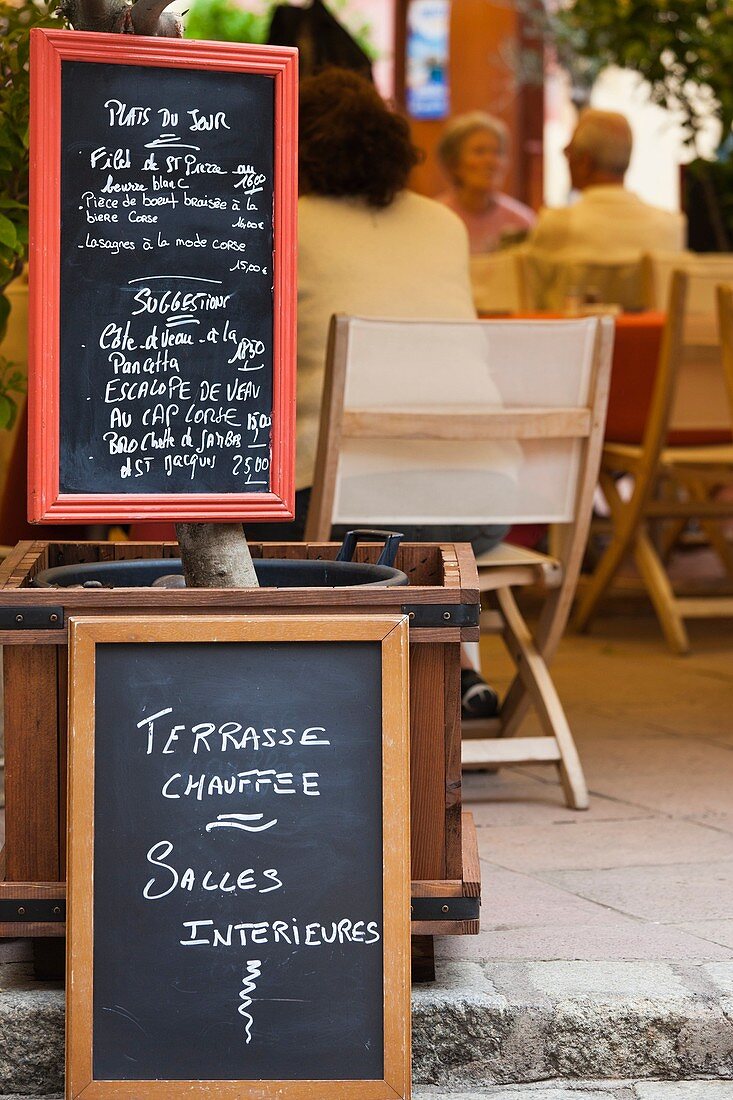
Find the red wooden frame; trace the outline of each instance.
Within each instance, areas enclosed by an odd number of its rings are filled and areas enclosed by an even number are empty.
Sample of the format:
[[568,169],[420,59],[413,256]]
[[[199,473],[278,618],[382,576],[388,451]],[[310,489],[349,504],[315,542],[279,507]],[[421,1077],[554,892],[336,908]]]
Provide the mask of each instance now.
[[[76,523],[142,520],[219,521],[293,519],[294,512],[295,383],[297,256],[297,49],[82,32],[37,30],[31,32],[31,102],[29,370],[28,404],[29,414],[28,512],[30,522]],[[274,78],[275,110],[273,388],[271,491],[267,493],[178,494],[62,494],[59,490],[59,355],[61,118],[61,69],[63,60],[252,73]]]

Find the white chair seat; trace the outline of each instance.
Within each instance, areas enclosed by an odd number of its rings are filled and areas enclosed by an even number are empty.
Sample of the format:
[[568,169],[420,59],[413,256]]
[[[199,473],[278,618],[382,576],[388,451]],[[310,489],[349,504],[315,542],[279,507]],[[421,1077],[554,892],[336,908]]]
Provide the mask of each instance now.
[[501,544],[475,557],[479,573],[479,586],[481,591],[485,591],[507,582],[497,575],[502,570],[512,570],[518,578],[511,583],[518,586],[540,584],[548,588],[556,588],[561,584],[563,577],[562,563],[557,559],[534,550],[505,543]]

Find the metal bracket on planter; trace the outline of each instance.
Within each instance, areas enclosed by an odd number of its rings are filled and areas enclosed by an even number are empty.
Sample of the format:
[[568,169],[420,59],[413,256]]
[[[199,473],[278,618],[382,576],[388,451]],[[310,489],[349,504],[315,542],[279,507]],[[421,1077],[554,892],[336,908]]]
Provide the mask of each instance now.
[[66,901],[58,898],[34,898],[28,899],[0,897],[0,923],[63,923],[66,918]]
[[402,613],[409,616],[409,626],[417,628],[437,628],[474,627],[479,626],[480,616],[480,604],[404,604],[401,608]]
[[64,628],[64,606],[27,606],[0,607],[0,630],[56,630]]
[[411,920],[416,921],[458,921],[479,920],[481,900],[477,897],[457,896],[459,897],[412,897],[411,902]]

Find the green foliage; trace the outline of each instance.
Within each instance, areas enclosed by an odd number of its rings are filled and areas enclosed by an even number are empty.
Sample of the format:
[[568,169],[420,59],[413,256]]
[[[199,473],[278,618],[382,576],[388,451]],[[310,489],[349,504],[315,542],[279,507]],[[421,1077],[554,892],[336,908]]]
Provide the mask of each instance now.
[[[28,139],[29,113],[29,33],[32,27],[58,25],[53,15],[57,0],[22,1],[10,3],[0,0],[0,341],[4,333],[10,308],[2,289],[19,273],[26,256],[28,237],[28,178],[29,162]],[[8,396],[0,389],[0,426],[5,427]],[[6,368],[2,366],[3,360],[0,364],[0,380],[5,378]]]
[[[274,9],[282,0],[261,0],[260,11],[248,11],[237,5],[236,0],[194,0],[185,23],[185,38],[205,40],[262,43],[266,42]],[[330,0],[329,8],[343,24],[369,57],[373,60],[379,55],[373,43],[373,29],[367,21],[356,21],[350,10],[350,0]]]
[[11,394],[26,394],[26,379],[22,372],[12,363],[0,355],[0,430],[8,430],[13,427],[18,413],[18,403]]
[[732,0],[574,0],[570,4],[547,16],[548,28],[557,47],[560,59],[569,69],[576,81],[590,83],[603,67],[614,65],[636,71],[649,83],[653,102],[681,113],[687,143],[694,145],[699,131],[710,113],[721,118],[724,140],[733,125],[733,10]]
[[238,6],[231,0],[194,0],[186,20],[185,37],[200,40],[205,40],[260,43],[266,42],[275,2],[264,1],[261,12],[247,11]]

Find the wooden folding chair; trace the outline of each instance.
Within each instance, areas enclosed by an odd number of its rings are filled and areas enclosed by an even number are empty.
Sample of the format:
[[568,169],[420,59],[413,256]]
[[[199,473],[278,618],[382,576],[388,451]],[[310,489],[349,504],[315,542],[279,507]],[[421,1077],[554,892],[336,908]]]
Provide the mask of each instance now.
[[527,247],[519,252],[520,294],[523,310],[564,310],[569,298],[580,297],[582,301],[592,296],[592,300],[599,303],[616,304],[625,309],[640,309],[648,306],[648,285],[641,256],[631,256],[615,261],[606,261],[581,257],[560,260]]
[[470,276],[474,304],[477,311],[486,314],[502,314],[518,312],[522,307],[521,276],[521,247],[514,247],[490,253],[471,255],[470,260]]
[[[583,555],[598,471],[610,377],[613,325],[609,320],[450,322],[368,320],[342,316],[332,319],[314,486],[306,531],[307,540],[328,539],[332,525],[559,523],[557,558],[503,544],[478,559],[480,584],[491,606],[481,626],[501,634],[518,670],[497,720],[464,724],[463,763],[467,768],[525,762],[551,763],[559,769],[568,804],[580,810],[588,806],[587,788],[571,733],[548,668],[565,627]],[[539,584],[547,590],[537,632],[531,633],[514,599],[513,588]],[[530,704],[537,710],[545,736],[503,740],[516,732]]]
[[[632,556],[671,650],[684,655],[690,648],[684,619],[733,615],[733,598],[725,592],[697,591],[687,595],[675,591],[664,563],[683,529],[695,519],[719,557],[729,580],[733,582],[733,549],[720,525],[722,519],[733,517],[733,501],[720,498],[719,487],[730,483],[733,475],[733,445],[730,438],[733,421],[733,374],[724,371],[715,315],[715,287],[726,267],[702,257],[677,257],[686,269],[670,273],[652,257],[649,261],[651,282],[658,294],[668,286],[666,327],[643,437],[638,443],[606,441],[603,451],[600,480],[611,511],[612,538],[581,595],[574,622],[579,630],[587,629],[603,595],[611,586],[625,557]],[[634,479],[630,499],[623,500],[617,485],[624,474]],[[655,540],[653,526],[661,527],[661,536]],[[733,279],[733,262],[728,261],[727,271]]]

